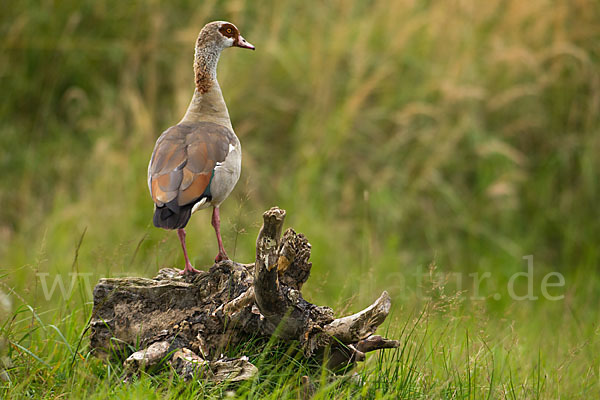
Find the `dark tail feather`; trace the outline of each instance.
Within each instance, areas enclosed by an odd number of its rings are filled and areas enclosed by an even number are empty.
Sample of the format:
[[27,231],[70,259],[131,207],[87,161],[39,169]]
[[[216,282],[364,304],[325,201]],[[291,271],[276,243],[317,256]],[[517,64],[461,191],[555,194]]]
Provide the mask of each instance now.
[[177,229],[185,227],[191,216],[193,204],[188,206],[178,207],[178,212],[175,212],[165,205],[161,207],[156,207],[153,218],[153,222],[156,227],[167,229]]

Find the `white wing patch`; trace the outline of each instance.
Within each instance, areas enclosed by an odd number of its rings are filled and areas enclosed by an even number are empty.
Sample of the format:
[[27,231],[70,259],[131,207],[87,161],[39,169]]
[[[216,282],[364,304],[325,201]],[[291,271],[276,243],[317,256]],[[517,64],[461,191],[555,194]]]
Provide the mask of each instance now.
[[209,206],[208,204],[205,205],[207,199],[208,198],[204,197],[194,205],[192,209],[192,213],[196,212],[197,210],[205,208]]
[[227,160],[227,158],[234,150],[235,152],[236,147],[230,143],[229,146],[228,154],[225,159],[224,161],[216,163],[215,170],[219,169],[223,167]]

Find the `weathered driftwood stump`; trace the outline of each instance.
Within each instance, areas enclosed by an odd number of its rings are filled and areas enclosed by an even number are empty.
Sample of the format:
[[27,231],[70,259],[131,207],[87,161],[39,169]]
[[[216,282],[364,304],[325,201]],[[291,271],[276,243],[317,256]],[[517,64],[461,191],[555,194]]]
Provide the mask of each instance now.
[[336,319],[331,308],[311,304],[302,298],[301,289],[309,276],[312,265],[309,261],[311,247],[305,236],[290,228],[280,237],[286,212],[275,207],[263,214],[264,222],[257,239],[255,263],[245,265],[225,260],[212,266],[209,271],[194,275],[182,276],[177,269],[162,268],[155,278],[121,278],[101,279],[94,289],[94,306],[91,324],[91,346],[99,357],[111,357],[123,360],[128,370],[146,369],[169,362],[183,377],[202,376],[216,381],[248,379],[258,371],[246,358],[226,359],[222,355],[228,347],[256,338],[276,336],[285,341],[297,341],[307,357],[327,355],[327,365],[334,370],[364,360],[366,352],[399,346],[397,342],[373,334],[389,313],[391,301],[386,291],[369,307],[356,314]]

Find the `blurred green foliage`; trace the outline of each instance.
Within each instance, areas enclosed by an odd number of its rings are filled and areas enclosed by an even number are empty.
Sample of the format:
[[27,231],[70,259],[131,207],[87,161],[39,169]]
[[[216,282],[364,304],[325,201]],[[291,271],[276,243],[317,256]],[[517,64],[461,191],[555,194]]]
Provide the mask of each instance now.
[[[275,204],[288,210],[288,225],[306,234],[313,245],[314,277],[306,288],[307,296],[322,302],[341,302],[353,295],[357,307],[373,299],[385,287],[408,308],[422,303],[404,292],[418,282],[407,278],[433,261],[441,272],[492,272],[493,280],[481,290],[485,298],[504,285],[511,274],[524,270],[523,255],[534,255],[537,281],[549,270],[567,275],[566,302],[518,305],[488,298],[482,305],[500,322],[505,316],[536,327],[522,333],[531,339],[527,353],[536,353],[535,341],[549,320],[555,330],[563,323],[579,322],[566,350],[554,356],[556,369],[578,343],[596,335],[598,282],[600,223],[594,211],[600,197],[600,3],[594,0],[392,1],[253,2],[249,1],[32,1],[4,2],[0,19],[0,177],[0,268],[9,273],[2,281],[33,306],[46,307],[36,273],[94,272],[93,278],[128,273],[152,276],[159,267],[184,265],[175,234],[151,227],[153,207],[146,186],[146,168],[156,137],[182,117],[193,90],[192,63],[194,39],[204,23],[218,18],[234,22],[257,51],[227,50],[220,59],[219,80],[244,152],[242,179],[222,210],[225,246],[237,261],[251,262],[261,212]],[[188,244],[195,266],[209,265],[217,249],[207,212],[196,214],[188,228]],[[559,340],[553,336],[545,346],[552,349]],[[474,312],[481,305],[465,305]]]
[[[562,270],[591,265],[598,257],[599,223],[589,215],[598,198],[599,96],[598,5],[593,2],[564,3],[550,8],[551,2],[538,1],[525,5],[499,0],[488,4],[387,2],[364,3],[329,2],[307,5],[291,2],[264,7],[242,2],[177,2],[20,2],[8,3],[3,12],[0,80],[4,100],[1,107],[1,203],[2,259],[10,259],[21,236],[30,248],[43,232],[52,233],[58,225],[87,226],[103,241],[125,240],[127,235],[112,234],[95,223],[114,226],[110,231],[134,234],[146,228],[153,208],[146,193],[144,168],[157,135],[180,118],[192,91],[191,62],[194,39],[203,22],[216,18],[232,19],[258,46],[257,53],[227,51],[220,66],[220,80],[238,133],[244,145],[244,174],[235,197],[247,199],[241,210],[241,226],[256,219],[257,211],[276,203],[289,209],[292,218],[306,225],[325,220],[332,223],[322,235],[343,238],[342,249],[366,234],[371,262],[383,253],[398,254],[403,265],[435,259],[447,268],[467,268],[474,264],[495,264],[532,253],[549,268]],[[226,215],[234,215],[235,199],[224,207]]]

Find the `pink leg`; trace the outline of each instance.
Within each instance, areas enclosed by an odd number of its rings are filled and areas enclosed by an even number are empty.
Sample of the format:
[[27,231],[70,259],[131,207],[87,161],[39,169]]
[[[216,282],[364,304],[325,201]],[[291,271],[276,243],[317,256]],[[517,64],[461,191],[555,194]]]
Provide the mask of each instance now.
[[185,241],[186,234],[184,229],[182,228],[177,230],[177,233],[182,247],[185,260],[185,266],[184,270],[181,271],[180,274],[198,273],[201,272],[193,268],[189,260],[186,248]]
[[223,244],[220,232],[220,222],[219,207],[214,207],[212,217],[212,224],[214,228],[217,238],[219,250],[218,254],[215,258],[215,263],[223,260],[230,260],[226,253]]

